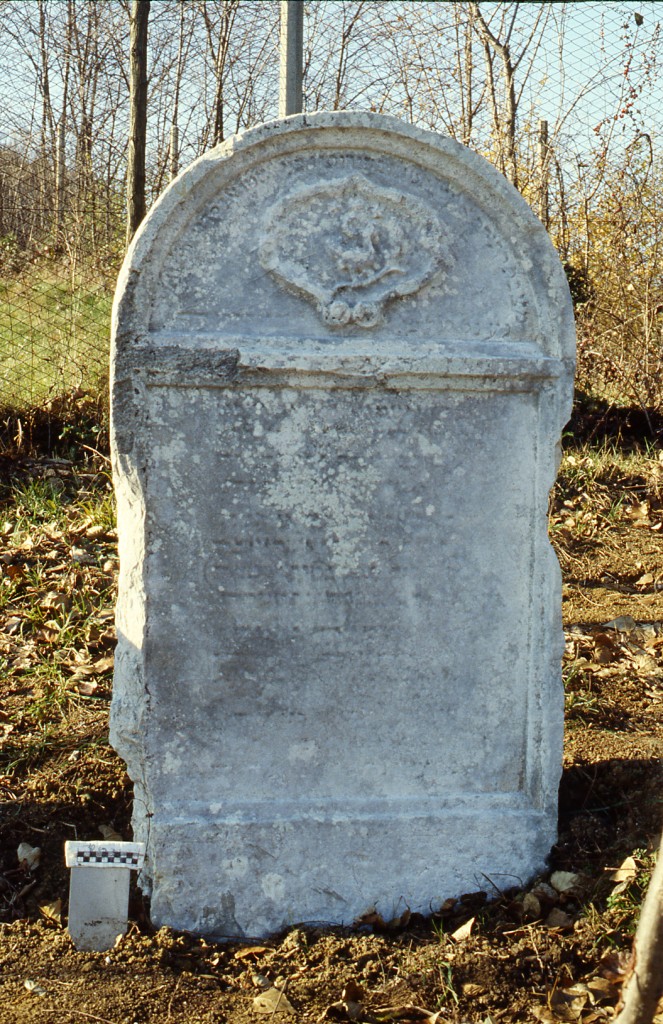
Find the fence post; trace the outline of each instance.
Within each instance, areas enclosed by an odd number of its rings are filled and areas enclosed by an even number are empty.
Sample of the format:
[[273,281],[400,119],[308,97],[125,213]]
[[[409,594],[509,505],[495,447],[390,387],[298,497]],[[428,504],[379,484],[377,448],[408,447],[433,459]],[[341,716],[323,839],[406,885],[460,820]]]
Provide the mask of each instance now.
[[549,209],[548,180],[549,158],[548,124],[547,120],[539,120],[538,137],[539,188],[539,216],[547,231],[549,225]]
[[302,112],[303,102],[302,86],[303,68],[303,0],[281,0],[280,9],[280,67],[279,90],[279,118]]

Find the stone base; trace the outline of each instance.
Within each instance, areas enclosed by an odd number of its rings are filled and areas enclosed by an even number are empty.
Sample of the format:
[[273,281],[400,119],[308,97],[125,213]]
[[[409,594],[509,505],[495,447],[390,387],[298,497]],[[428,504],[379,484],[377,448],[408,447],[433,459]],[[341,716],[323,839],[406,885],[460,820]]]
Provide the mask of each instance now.
[[360,806],[346,816],[325,817],[323,809],[310,807],[308,816],[290,814],[288,808],[252,807],[251,818],[240,810],[222,820],[151,819],[149,878],[142,877],[143,886],[151,882],[151,917],[156,926],[168,925],[218,940],[265,936],[299,923],[350,925],[373,907],[388,921],[406,909],[426,915],[438,909],[445,898],[482,889],[492,893],[523,885],[542,869],[556,836],[554,819],[501,798],[470,798],[446,807],[409,801]]

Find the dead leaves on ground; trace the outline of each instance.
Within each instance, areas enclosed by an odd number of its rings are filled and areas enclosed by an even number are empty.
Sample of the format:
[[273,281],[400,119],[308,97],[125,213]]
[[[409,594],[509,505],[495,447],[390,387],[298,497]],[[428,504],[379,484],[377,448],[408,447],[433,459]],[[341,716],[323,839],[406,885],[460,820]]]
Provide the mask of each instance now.
[[598,677],[606,677],[627,667],[635,669],[638,674],[645,676],[659,676],[663,682],[663,623],[638,623],[630,616],[622,616],[587,631],[578,626],[569,627],[566,634],[566,662]]
[[572,541],[574,537],[591,537],[625,519],[631,527],[658,532],[663,526],[663,503],[661,499],[661,486],[663,475],[663,461],[660,456],[656,460],[642,453],[623,454],[620,458],[615,451],[611,457],[606,451],[587,449],[564,453],[552,504],[551,523],[554,532],[561,532],[563,541]]
[[[15,501],[7,507],[13,517],[0,522],[0,660],[4,662],[5,676],[11,680],[32,673],[42,673],[48,664],[69,679],[68,689],[83,696],[97,695],[99,679],[111,673],[115,635],[113,617],[115,574],[117,566],[115,529],[109,525],[109,480],[104,473],[82,473],[78,477],[70,463],[58,462],[55,468],[47,466],[42,472],[56,472],[58,488],[49,493],[54,480],[35,477],[27,490],[17,490]],[[93,510],[83,515],[81,506]]]
[[548,994],[546,1004],[532,1007],[532,1013],[537,1019],[545,1024],[556,1024],[556,1022],[570,1022],[580,1021],[584,1024],[603,1019],[613,1019],[614,1007],[619,995],[619,986],[605,978],[598,976],[567,987],[554,987]]
[[[25,689],[37,664],[48,662],[59,670],[64,690],[76,696],[75,703],[88,710],[95,702],[77,699],[108,693],[114,639],[112,590],[115,568],[114,533],[72,509],[65,522],[43,523],[29,536],[12,522],[0,527],[0,586],[8,599],[0,614],[0,655],[8,664],[8,679]],[[360,955],[352,954],[352,969],[360,980],[343,983],[351,953],[335,958],[330,953],[307,956],[307,936],[293,931],[280,946],[256,945],[230,953],[209,948],[200,956],[202,974],[213,973],[221,985],[238,992],[259,1019],[292,1019],[308,1008],[303,993],[312,989],[318,968],[327,979],[325,960],[341,973],[324,998],[331,1000],[319,1019],[373,1023],[391,1021],[440,1023],[457,1015],[453,1000],[438,1010],[444,991],[441,981],[435,993],[415,979],[409,991],[395,991],[384,984],[384,977],[402,977],[402,953],[394,954],[406,929],[421,925],[407,909],[389,921],[376,912],[358,924],[370,928],[375,945]],[[549,950],[571,950],[582,919],[581,905],[591,897],[592,882],[568,870],[531,884],[528,889],[502,898],[500,911],[494,917],[497,950],[502,942],[510,951],[533,934],[537,944],[520,959],[524,965],[547,942]],[[643,681],[653,696],[660,694],[663,675],[663,630],[656,624],[641,624],[626,614],[597,627],[570,629],[567,640],[567,663],[583,681],[599,682],[621,671]],[[628,964],[597,959],[592,975],[577,980],[563,973],[553,985],[547,957],[537,993],[530,987],[527,999],[540,1002],[533,1015],[544,1022],[579,1021],[585,1024],[611,1015]],[[431,953],[449,962],[467,964],[485,954],[484,940],[490,928],[482,925],[486,893],[446,902],[434,920],[439,937],[429,939]],[[474,1020],[487,990],[475,968],[454,980],[463,1021],[470,1007]],[[612,879],[606,874],[603,884],[616,897],[624,895],[642,867],[635,856],[630,863],[616,861]],[[22,912],[19,905],[36,881],[28,868],[18,866],[8,882],[3,899],[18,896],[9,916]],[[35,896],[42,920],[54,933],[62,918],[54,891]],[[632,587],[640,594],[658,586],[658,577],[644,566],[632,575]],[[21,726],[0,715],[0,734],[12,739]],[[177,969],[191,970],[196,958],[182,955]],[[64,754],[75,773],[78,748]]]
[[[560,976],[548,992],[545,1004],[533,1008],[532,1012],[537,1019],[547,1024],[578,1021],[582,1024],[589,1024],[600,1019],[612,1019],[623,986],[633,970],[635,962],[633,948],[606,952],[598,963],[598,971],[569,985],[567,975]],[[642,887],[647,867],[645,861],[629,855],[616,869],[606,869],[606,880],[613,885],[609,894],[612,900],[627,893],[630,887],[639,882]],[[640,890],[633,900],[639,904],[642,894]]]
[[567,629],[564,662],[565,687],[567,696],[567,714],[569,718],[597,719],[602,712],[609,712],[613,704],[602,688],[604,683],[619,676],[627,677],[631,684],[639,684],[641,688],[638,713],[657,713],[663,704],[663,622],[636,622],[630,615],[624,615],[593,628],[574,626]]

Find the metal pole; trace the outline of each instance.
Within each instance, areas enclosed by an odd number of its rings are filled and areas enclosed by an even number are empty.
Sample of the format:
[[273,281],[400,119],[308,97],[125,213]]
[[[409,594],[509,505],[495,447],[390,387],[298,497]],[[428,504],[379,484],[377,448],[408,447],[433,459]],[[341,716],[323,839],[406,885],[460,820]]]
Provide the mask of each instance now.
[[146,155],[147,110],[148,90],[147,59],[148,22],[151,0],[132,0],[130,15],[130,116],[127,173],[127,216],[126,245],[128,246],[146,213],[146,197],[145,193],[146,177],[145,163]]
[[303,102],[302,86],[303,64],[303,0],[281,0],[280,9],[280,68],[279,91],[279,118],[302,112]]

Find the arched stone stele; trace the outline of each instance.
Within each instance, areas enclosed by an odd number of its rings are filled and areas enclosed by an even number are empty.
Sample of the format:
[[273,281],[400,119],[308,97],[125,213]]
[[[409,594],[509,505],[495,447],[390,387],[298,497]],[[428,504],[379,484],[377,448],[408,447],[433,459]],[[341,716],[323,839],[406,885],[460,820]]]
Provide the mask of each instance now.
[[560,580],[546,532],[546,497],[555,477],[557,442],[571,407],[574,342],[572,308],[562,268],[541,224],[511,186],[482,159],[450,140],[375,115],[338,113],[291,117],[233,138],[185,170],[156,203],[126,257],[114,307],[112,424],[121,565],[112,737],[135,783],[134,838],[147,842],[145,885],[155,923],[219,937],[261,935],[302,920],[348,923],[374,905],[386,919],[408,907],[426,914],[445,898],[482,887],[520,884],[541,869],[555,836],[562,735]]

